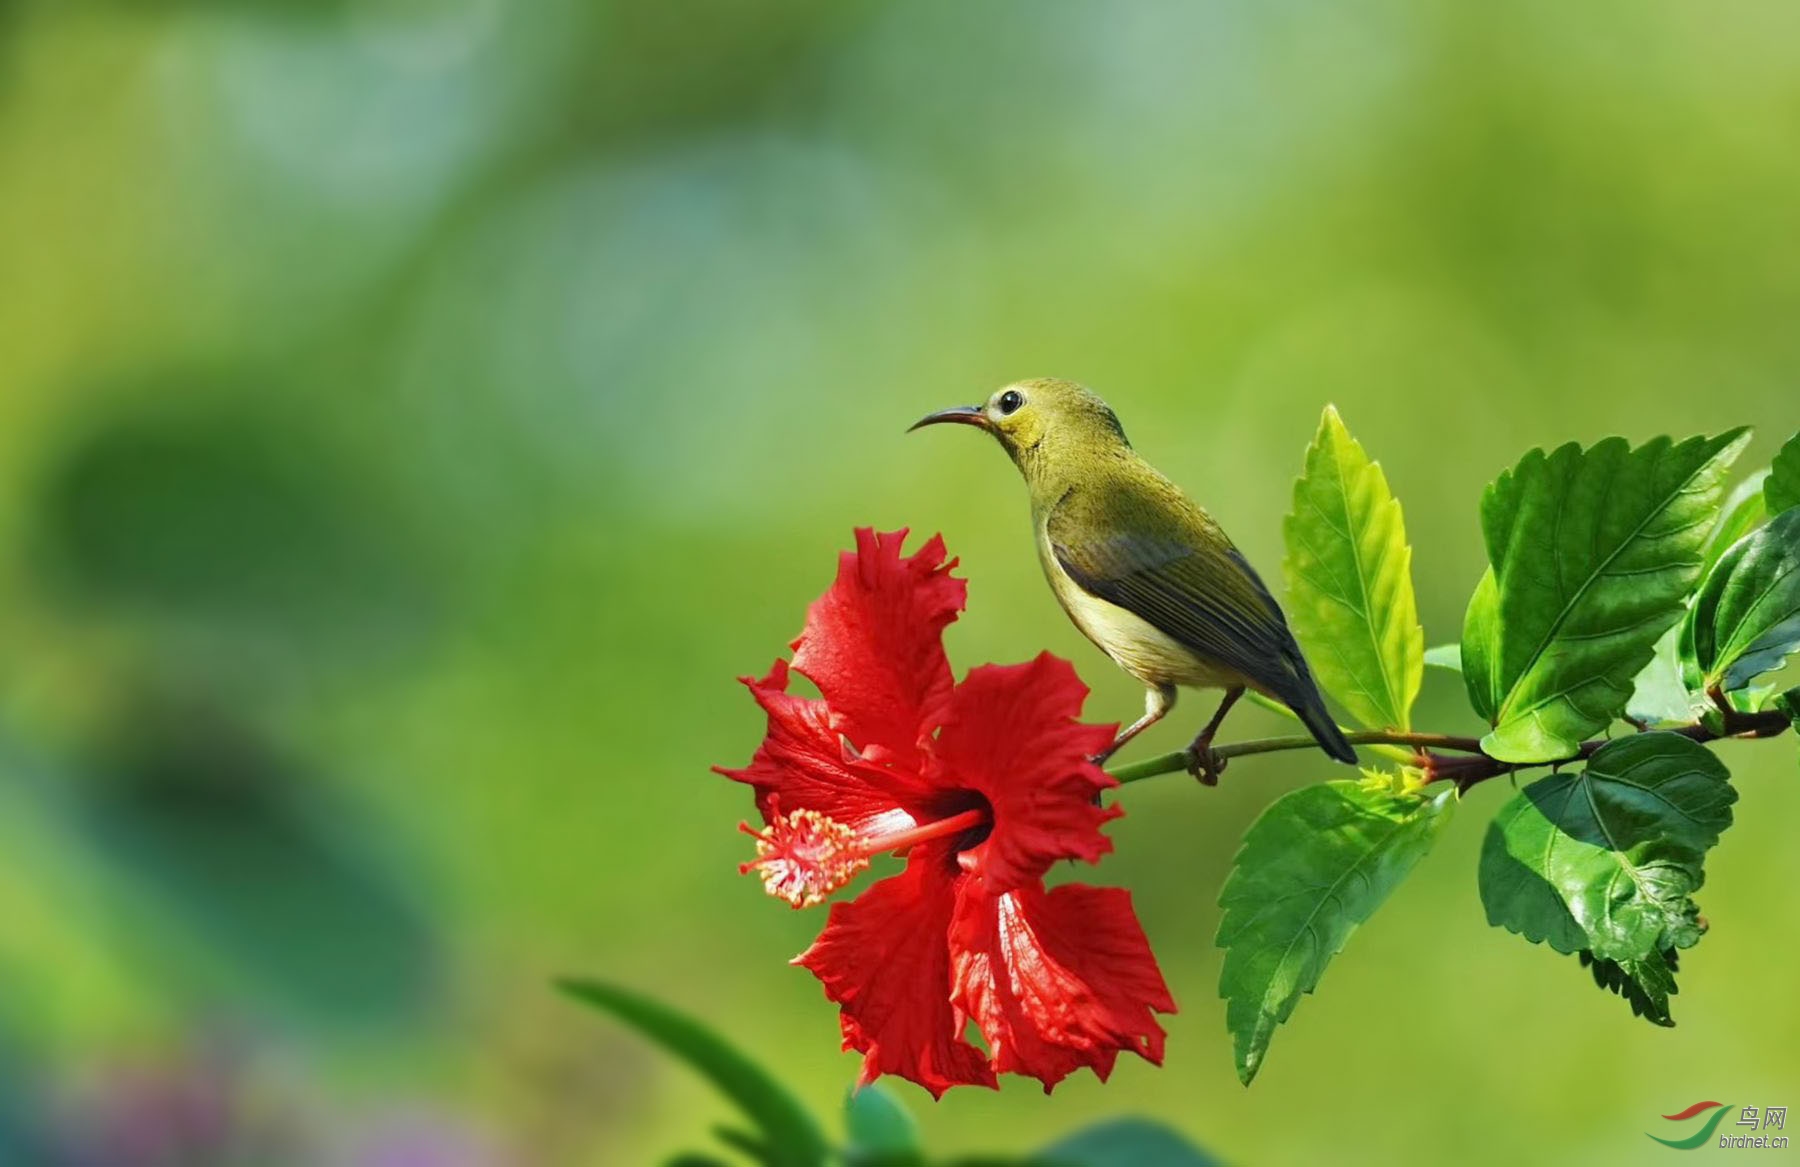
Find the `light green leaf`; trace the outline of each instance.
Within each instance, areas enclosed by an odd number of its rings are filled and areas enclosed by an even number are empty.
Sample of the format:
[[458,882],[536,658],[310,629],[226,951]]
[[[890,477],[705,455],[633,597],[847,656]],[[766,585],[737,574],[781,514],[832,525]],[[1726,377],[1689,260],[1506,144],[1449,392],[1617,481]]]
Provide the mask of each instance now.
[[1498,585],[1492,567],[1484,572],[1472,594],[1465,616],[1463,636],[1459,654],[1465,686],[1473,709],[1491,724],[1495,721],[1498,698],[1495,694],[1504,688],[1497,675],[1500,649],[1499,644]]
[[1635,449],[1614,437],[1585,450],[1571,443],[1549,454],[1534,450],[1490,486],[1483,498],[1482,519],[1494,580],[1479,587],[1465,623],[1463,655],[1471,699],[1495,727],[1482,743],[1489,754],[1506,761],[1539,762],[1571,757],[1583,738],[1604,728],[1625,709],[1635,676],[1650,662],[1657,640],[1680,619],[1683,602],[1698,580],[1703,546],[1716,520],[1725,474],[1747,437],[1740,428],[1715,438],[1673,442],[1662,437]]
[[856,1167],[903,1167],[923,1161],[917,1124],[900,1102],[876,1083],[850,1090],[845,1101],[845,1115],[848,1138],[847,1161]]
[[700,1072],[759,1126],[770,1162],[778,1167],[818,1167],[825,1162],[829,1146],[811,1114],[773,1077],[705,1025],[654,1000],[622,988],[594,980],[567,978],[556,983],[567,996],[612,1014]]
[[1657,643],[1652,661],[1634,678],[1633,691],[1626,708],[1626,716],[1638,724],[1652,726],[1690,722],[1694,719],[1697,703],[1685,682],[1681,650],[1683,628],[1679,625],[1670,629]]
[[1644,1017],[1660,1027],[1674,1026],[1669,1007],[1669,998],[1679,992],[1674,976],[1678,968],[1678,950],[1668,949],[1655,952],[1639,960],[1618,961],[1600,960],[1585,950],[1578,954],[1581,964],[1590,969],[1597,985],[1625,999],[1630,1005],[1634,1015]]
[[1800,505],[1800,433],[1795,433],[1783,446],[1773,461],[1768,479],[1764,485],[1765,506],[1769,515],[1776,515]]
[[1145,1119],[1125,1118],[1103,1122],[1080,1131],[1033,1156],[1031,1162],[1042,1167],[1206,1167],[1217,1167],[1217,1161],[1194,1147],[1169,1128]]
[[1422,682],[1423,632],[1418,620],[1402,514],[1380,467],[1349,434],[1334,407],[1328,406],[1306,455],[1304,473],[1294,486],[1292,510],[1284,522],[1289,621],[1325,689],[1339,700],[1358,722],[1370,728],[1409,728],[1411,707]]
[[1719,520],[1708,540],[1703,558],[1702,579],[1728,548],[1768,518],[1763,488],[1770,471],[1765,469],[1754,473],[1735,487],[1722,505]]
[[1582,772],[1556,774],[1529,785],[1506,805],[1489,826],[1479,867],[1480,890],[1489,921],[1567,954],[1589,950],[1597,960],[1640,961],[1666,949],[1692,946],[1699,939],[1698,910],[1690,895],[1703,884],[1703,857],[1733,820],[1730,808],[1736,797],[1724,766],[1704,747],[1674,732],[1649,732],[1613,740],[1596,751]]
[[1683,644],[1703,691],[1716,685],[1727,693],[1742,690],[1759,676],[1780,668],[1800,642],[1800,508],[1792,508],[1729,547],[1704,582],[1688,616]]
[[1425,651],[1423,659],[1425,665],[1460,673],[1462,669],[1462,648],[1460,643],[1448,643],[1430,647]]
[[1272,804],[1249,830],[1221,895],[1222,917],[1216,943],[1226,949],[1219,994],[1227,1000],[1227,1025],[1233,1035],[1239,1079],[1248,1085],[1259,1069],[1276,1027],[1290,1016],[1302,994],[1314,991],[1326,966],[1359,924],[1368,919],[1426,852],[1449,820],[1455,797],[1449,789],[1430,797],[1402,796],[1354,782],[1335,781],[1291,792]]

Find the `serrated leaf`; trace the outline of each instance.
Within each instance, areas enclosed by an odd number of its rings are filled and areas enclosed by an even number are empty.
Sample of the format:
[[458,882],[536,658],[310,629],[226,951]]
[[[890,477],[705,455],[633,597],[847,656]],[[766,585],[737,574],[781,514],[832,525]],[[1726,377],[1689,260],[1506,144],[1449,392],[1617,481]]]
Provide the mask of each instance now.
[[768,1161],[781,1167],[817,1167],[825,1162],[828,1150],[825,1138],[810,1113],[772,1076],[705,1025],[650,998],[611,984],[585,979],[558,980],[557,988],[572,998],[613,1015],[699,1071],[756,1123],[764,1138]]
[[1354,782],[1335,781],[1291,792],[1272,804],[1248,831],[1220,897],[1223,912],[1216,943],[1225,950],[1219,994],[1227,1001],[1227,1026],[1233,1036],[1239,1077],[1247,1085],[1259,1069],[1276,1027],[1290,1016],[1302,994],[1314,991],[1326,966],[1359,924],[1368,919],[1425,853],[1449,819],[1455,798],[1449,789],[1430,798],[1400,796]]
[[1613,740],[1596,751],[1582,771],[1556,774],[1533,783],[1504,806],[1488,828],[1480,862],[1479,883],[1489,922],[1568,954],[1588,949],[1598,959],[1623,962],[1643,959],[1663,949],[1690,946],[1699,939],[1698,910],[1690,896],[1703,884],[1703,856],[1732,821],[1730,806],[1737,799],[1724,766],[1704,747],[1674,732],[1648,732]]
[[912,1116],[899,1101],[876,1083],[849,1090],[845,1103],[845,1117],[848,1140],[845,1160],[856,1167],[905,1167],[922,1162],[917,1125]]
[[1778,514],[1772,521],[1739,540],[1724,553],[1699,591],[1685,624],[1684,647],[1704,690],[1717,686],[1727,693],[1742,690],[1761,675],[1780,669],[1800,641],[1800,507]]
[[1598,986],[1623,998],[1629,1003],[1635,1016],[1644,1017],[1658,1026],[1673,1027],[1674,1023],[1669,1011],[1669,998],[1678,993],[1675,977],[1678,967],[1677,949],[1657,950],[1643,959],[1622,962],[1598,959],[1585,950],[1579,953],[1580,964],[1589,969]]
[[1800,432],[1788,439],[1773,461],[1769,476],[1764,485],[1764,494],[1766,509],[1770,515],[1776,515],[1800,505]]
[[1430,647],[1425,651],[1423,659],[1426,665],[1460,673],[1462,669],[1462,649],[1460,643],[1448,643]]
[[1217,1160],[1203,1153],[1167,1127],[1146,1119],[1124,1118],[1099,1123],[1076,1133],[1034,1155],[1031,1162],[1046,1167],[1216,1167]]
[[1690,722],[1695,715],[1696,702],[1685,681],[1681,650],[1683,627],[1673,627],[1657,642],[1651,662],[1634,678],[1633,690],[1625,711],[1627,717],[1640,725],[1654,726]]
[[1418,620],[1402,513],[1381,469],[1348,432],[1334,407],[1327,406],[1293,493],[1293,509],[1284,522],[1287,616],[1322,685],[1365,727],[1405,729],[1422,680],[1423,632]]
[[1549,454],[1534,450],[1492,484],[1483,497],[1482,522],[1494,579],[1489,599],[1479,590],[1465,624],[1464,673],[1474,703],[1495,727],[1481,743],[1488,753],[1507,762],[1539,762],[1571,757],[1582,739],[1606,727],[1626,707],[1633,679],[1650,660],[1657,640],[1680,618],[1683,601],[1698,582],[1702,550],[1716,519],[1726,471],[1747,439],[1740,428],[1714,438],[1695,438],[1676,444],[1663,437],[1634,449],[1613,437],[1585,450],[1571,443]]
[[1710,536],[1703,556],[1702,579],[1729,547],[1765,521],[1769,513],[1765,505],[1764,486],[1770,472],[1765,469],[1754,473],[1734,487],[1721,507],[1720,517]]

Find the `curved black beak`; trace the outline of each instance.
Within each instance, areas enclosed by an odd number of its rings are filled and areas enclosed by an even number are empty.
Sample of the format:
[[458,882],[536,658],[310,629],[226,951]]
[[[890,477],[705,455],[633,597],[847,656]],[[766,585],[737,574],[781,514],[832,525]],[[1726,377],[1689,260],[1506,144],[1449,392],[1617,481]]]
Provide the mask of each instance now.
[[992,426],[981,406],[960,406],[946,409],[927,415],[909,427],[907,433],[929,425],[943,423],[957,423],[971,425],[990,431]]

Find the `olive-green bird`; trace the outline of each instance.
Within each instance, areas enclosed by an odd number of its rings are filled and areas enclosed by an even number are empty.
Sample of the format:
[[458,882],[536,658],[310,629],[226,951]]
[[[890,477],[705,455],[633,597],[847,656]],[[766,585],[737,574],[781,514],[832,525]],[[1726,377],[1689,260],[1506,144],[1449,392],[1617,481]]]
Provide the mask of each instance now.
[[1011,457],[1028,486],[1040,560],[1057,599],[1078,628],[1122,668],[1148,688],[1145,714],[1117,736],[1106,758],[1174,708],[1178,686],[1224,689],[1224,701],[1191,745],[1194,773],[1210,783],[1219,769],[1210,751],[1213,737],[1232,706],[1248,687],[1291,707],[1329,756],[1353,764],[1355,753],[1330,714],[1277,602],[1216,521],[1134,451],[1114,413],[1096,394],[1068,380],[1042,379],[1014,383],[994,393],[984,405],[957,407],[930,414],[911,428],[940,423],[970,424],[992,433]]

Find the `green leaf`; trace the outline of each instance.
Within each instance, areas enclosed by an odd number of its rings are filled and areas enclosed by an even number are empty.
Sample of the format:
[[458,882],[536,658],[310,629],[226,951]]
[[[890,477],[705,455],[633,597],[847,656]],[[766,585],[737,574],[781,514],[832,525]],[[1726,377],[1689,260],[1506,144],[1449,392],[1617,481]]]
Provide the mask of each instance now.
[[1681,649],[1683,628],[1679,625],[1670,629],[1657,643],[1652,661],[1634,678],[1633,691],[1626,708],[1626,716],[1641,725],[1652,726],[1690,722],[1695,718],[1696,701],[1685,681]]
[[1222,917],[1216,943],[1226,949],[1219,994],[1227,1000],[1227,1025],[1233,1035],[1239,1079],[1247,1085],[1257,1073],[1277,1025],[1289,1018],[1301,995],[1315,989],[1326,966],[1361,922],[1367,920],[1426,852],[1449,819],[1454,800],[1449,789],[1430,798],[1396,794],[1355,782],[1335,781],[1291,792],[1272,804],[1249,830],[1221,895]]
[[1729,547],[1703,584],[1687,619],[1684,646],[1705,690],[1717,685],[1726,692],[1740,691],[1761,675],[1781,668],[1790,652],[1800,645],[1800,507],[1782,513]]
[[1582,739],[1604,728],[1625,709],[1634,679],[1651,659],[1657,640],[1681,617],[1682,603],[1698,581],[1703,545],[1716,519],[1725,473],[1748,437],[1740,428],[1715,438],[1673,442],[1662,437],[1635,449],[1614,437],[1585,450],[1571,443],[1549,454],[1535,449],[1487,489],[1481,515],[1494,580],[1478,589],[1465,624],[1463,655],[1471,699],[1495,728],[1481,743],[1491,755],[1510,762],[1540,762],[1572,757]]
[[1800,686],[1796,686],[1777,696],[1773,703],[1773,707],[1781,711],[1789,717],[1796,731],[1800,731]]
[[1800,433],[1796,433],[1783,446],[1773,461],[1769,476],[1764,485],[1764,495],[1767,512],[1771,515],[1776,515],[1800,505]]
[[844,1103],[849,1146],[846,1157],[849,1162],[864,1167],[906,1167],[923,1161],[917,1126],[909,1112],[889,1093],[875,1083],[850,1090]]
[[1503,688],[1497,677],[1499,661],[1499,642],[1498,585],[1492,567],[1484,572],[1472,594],[1465,616],[1463,636],[1459,654],[1465,686],[1474,710],[1492,725],[1496,717],[1497,701],[1495,693]]
[[1702,579],[1709,572],[1718,559],[1729,547],[1758,526],[1768,517],[1763,488],[1770,471],[1762,470],[1751,475],[1735,487],[1722,505],[1720,517],[1708,540],[1702,563]]
[[1616,961],[1600,960],[1585,950],[1578,954],[1581,964],[1590,970],[1597,985],[1625,999],[1630,1005],[1635,1016],[1644,1017],[1660,1027],[1674,1026],[1669,1007],[1669,998],[1679,992],[1674,978],[1679,965],[1677,949],[1657,950],[1640,960]]
[[1031,1162],[1050,1167],[1217,1167],[1217,1160],[1199,1151],[1175,1132],[1160,1124],[1141,1118],[1123,1118],[1100,1123],[1080,1131],[1033,1156]]
[[1460,673],[1462,669],[1462,649],[1460,643],[1448,643],[1430,647],[1424,652],[1423,660],[1426,665]]
[[1289,621],[1326,691],[1339,699],[1357,721],[1370,728],[1409,728],[1411,707],[1421,686],[1423,662],[1423,632],[1418,620],[1402,514],[1381,469],[1351,437],[1334,407],[1327,406],[1293,493],[1293,509],[1284,522]]
[[1479,885],[1489,921],[1567,954],[1587,950],[1598,960],[1639,961],[1667,948],[1692,946],[1699,938],[1698,910],[1690,895],[1703,884],[1703,856],[1733,819],[1730,808],[1736,797],[1724,766],[1704,747],[1674,732],[1649,732],[1613,740],[1596,751],[1582,772],[1556,774],[1529,785],[1503,808],[1489,826],[1480,862]]
[[767,1167],[777,1161],[774,1153],[764,1140],[753,1134],[722,1124],[712,1126],[712,1132],[716,1138],[727,1146],[739,1152],[756,1163]]
[[700,1072],[757,1124],[764,1138],[770,1162],[778,1167],[817,1167],[825,1162],[828,1149],[823,1135],[810,1113],[767,1072],[704,1025],[653,1000],[620,987],[589,979],[564,979],[557,982],[558,988],[570,997],[614,1015]]

